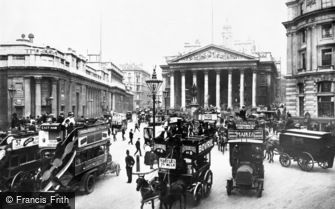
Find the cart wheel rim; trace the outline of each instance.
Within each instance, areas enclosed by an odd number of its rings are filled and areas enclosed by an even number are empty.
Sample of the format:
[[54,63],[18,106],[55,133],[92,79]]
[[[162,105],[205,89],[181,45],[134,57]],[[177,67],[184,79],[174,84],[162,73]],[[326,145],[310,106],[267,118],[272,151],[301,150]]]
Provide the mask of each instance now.
[[89,192],[89,193],[93,191],[94,189],[95,184],[95,180],[93,175],[92,175],[88,177],[87,184],[87,192]]
[[291,163],[291,161],[289,155],[288,155],[284,153],[285,154],[280,155],[279,160],[282,166],[287,167],[289,167]]
[[202,194],[202,187],[200,184],[197,188],[193,198],[194,198],[195,203],[198,204],[200,202]]
[[298,164],[301,168],[302,170],[307,171],[311,171],[313,169],[314,165],[314,160],[311,154],[307,152],[303,152],[301,157],[299,157]]

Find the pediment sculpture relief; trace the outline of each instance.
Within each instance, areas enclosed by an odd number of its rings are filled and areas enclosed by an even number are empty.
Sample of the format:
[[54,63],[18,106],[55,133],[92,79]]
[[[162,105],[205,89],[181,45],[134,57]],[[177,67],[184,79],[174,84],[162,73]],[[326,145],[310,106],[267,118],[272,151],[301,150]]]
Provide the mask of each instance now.
[[244,57],[222,51],[219,51],[214,49],[210,49],[187,57],[179,61],[203,61],[228,60],[245,60],[246,58]]

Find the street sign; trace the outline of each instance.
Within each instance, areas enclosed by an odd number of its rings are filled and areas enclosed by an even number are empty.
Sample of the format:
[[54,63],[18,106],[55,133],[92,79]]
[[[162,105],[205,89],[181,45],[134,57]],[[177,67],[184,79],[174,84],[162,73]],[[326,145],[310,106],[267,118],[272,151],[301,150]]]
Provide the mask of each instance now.
[[176,169],[176,159],[166,158],[159,158],[159,167],[165,169]]

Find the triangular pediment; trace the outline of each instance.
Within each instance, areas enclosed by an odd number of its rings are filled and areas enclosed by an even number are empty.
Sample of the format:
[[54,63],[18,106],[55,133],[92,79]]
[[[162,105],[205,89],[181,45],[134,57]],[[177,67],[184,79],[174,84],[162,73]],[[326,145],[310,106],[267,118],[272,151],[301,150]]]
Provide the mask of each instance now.
[[170,60],[170,63],[175,63],[196,62],[212,62],[225,61],[254,60],[257,58],[249,55],[248,55],[229,49],[219,46],[213,45],[209,45],[194,51],[188,53],[178,57],[172,60]]

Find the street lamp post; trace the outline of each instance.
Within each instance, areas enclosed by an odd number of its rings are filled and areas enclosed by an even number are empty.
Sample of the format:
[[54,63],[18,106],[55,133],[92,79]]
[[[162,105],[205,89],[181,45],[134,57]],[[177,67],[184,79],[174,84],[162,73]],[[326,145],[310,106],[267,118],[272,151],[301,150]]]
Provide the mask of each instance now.
[[158,80],[157,77],[156,73],[156,69],[154,68],[153,70],[152,79],[146,80],[146,85],[147,83],[148,87],[152,94],[153,102],[153,140],[155,137],[155,111],[156,95],[163,81],[162,80]]
[[13,100],[16,90],[13,84],[12,84],[10,88],[8,88],[8,92],[10,99],[10,114],[12,118],[13,110]]
[[167,114],[166,100],[167,100],[168,95],[168,91],[166,90],[164,91],[163,92],[164,100],[165,114]]

